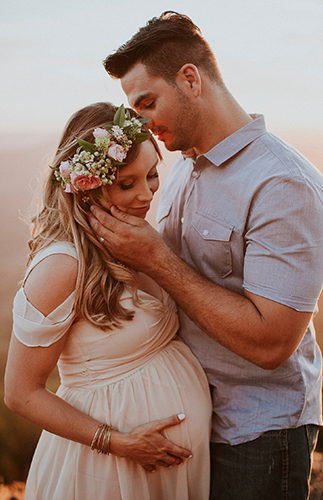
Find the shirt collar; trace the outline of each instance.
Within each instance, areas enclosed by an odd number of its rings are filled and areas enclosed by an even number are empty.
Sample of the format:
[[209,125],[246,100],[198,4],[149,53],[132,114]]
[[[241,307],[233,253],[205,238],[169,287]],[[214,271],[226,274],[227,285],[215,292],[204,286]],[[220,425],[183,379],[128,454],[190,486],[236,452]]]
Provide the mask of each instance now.
[[264,115],[254,114],[249,116],[254,120],[249,123],[226,138],[206,153],[197,158],[204,157],[210,161],[216,166],[219,166],[236,154],[260,136],[266,133],[266,129]]

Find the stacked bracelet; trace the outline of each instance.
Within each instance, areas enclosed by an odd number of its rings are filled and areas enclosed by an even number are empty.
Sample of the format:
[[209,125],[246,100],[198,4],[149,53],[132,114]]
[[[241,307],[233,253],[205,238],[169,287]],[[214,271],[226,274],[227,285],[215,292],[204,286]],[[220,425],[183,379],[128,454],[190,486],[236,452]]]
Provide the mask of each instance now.
[[111,432],[112,426],[111,426],[107,424],[101,424],[97,429],[94,435],[91,445],[91,450],[97,449],[97,453],[100,453],[109,455],[110,449],[110,442]]

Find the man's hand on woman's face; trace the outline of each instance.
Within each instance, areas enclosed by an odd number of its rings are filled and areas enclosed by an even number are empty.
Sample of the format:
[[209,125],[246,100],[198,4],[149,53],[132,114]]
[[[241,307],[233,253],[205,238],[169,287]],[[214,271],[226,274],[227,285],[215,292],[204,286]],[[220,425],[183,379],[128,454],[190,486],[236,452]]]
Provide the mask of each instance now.
[[91,208],[92,215],[88,217],[93,230],[96,234],[99,241],[101,241],[112,255],[132,268],[138,270],[151,274],[162,255],[163,250],[168,250],[159,233],[145,220],[126,213],[121,211],[115,206],[111,206],[111,215],[99,207],[93,206]]

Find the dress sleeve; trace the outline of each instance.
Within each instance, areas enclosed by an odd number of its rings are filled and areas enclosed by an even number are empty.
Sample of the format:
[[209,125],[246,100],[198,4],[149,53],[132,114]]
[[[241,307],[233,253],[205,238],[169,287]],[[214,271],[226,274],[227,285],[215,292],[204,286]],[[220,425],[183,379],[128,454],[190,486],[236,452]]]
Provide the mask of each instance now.
[[[75,318],[74,309],[75,291],[69,297],[47,316],[45,316],[30,303],[25,294],[23,285],[15,296],[13,307],[13,332],[17,339],[25,345],[29,347],[47,347],[59,340],[69,329]],[[64,253],[76,258],[76,253],[74,248],[69,243],[61,242],[52,244],[52,245],[38,253],[27,270],[26,277],[37,264],[47,256],[58,253]]]
[[74,319],[74,314],[73,310],[75,291],[61,304],[46,317],[32,305],[27,299],[22,287],[17,293],[14,300],[13,313],[13,332],[17,339],[25,345],[29,347],[36,347],[38,346],[47,347],[60,339],[68,330],[72,324]]

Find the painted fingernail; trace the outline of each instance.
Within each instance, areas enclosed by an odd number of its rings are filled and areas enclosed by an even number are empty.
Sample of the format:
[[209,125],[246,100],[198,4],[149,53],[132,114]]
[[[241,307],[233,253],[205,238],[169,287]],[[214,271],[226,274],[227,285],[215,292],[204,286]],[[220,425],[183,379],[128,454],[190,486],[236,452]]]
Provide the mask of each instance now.
[[178,414],[178,419],[180,420],[184,420],[186,416],[185,415],[184,413],[180,413],[182,414]]

